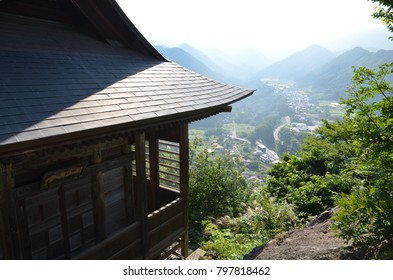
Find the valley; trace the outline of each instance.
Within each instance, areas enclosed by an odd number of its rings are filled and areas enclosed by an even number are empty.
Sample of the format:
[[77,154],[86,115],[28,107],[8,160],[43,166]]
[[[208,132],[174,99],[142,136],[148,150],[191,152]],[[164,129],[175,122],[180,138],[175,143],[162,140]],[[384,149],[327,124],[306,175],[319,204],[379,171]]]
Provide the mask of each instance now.
[[333,121],[342,117],[343,109],[339,103],[341,97],[346,97],[346,92],[352,81],[353,67],[367,66],[373,68],[393,57],[393,50],[381,50],[364,46],[354,46],[343,51],[331,51],[325,47],[318,45],[312,45],[302,50],[298,51],[279,61],[273,62],[262,54],[255,50],[234,53],[230,55],[219,50],[199,50],[188,44],[183,44],[176,47],[157,46],[158,50],[167,58],[200,74],[219,81],[243,87],[256,89],[253,95],[235,104],[231,113],[220,114],[211,118],[193,123],[190,127],[190,140],[198,138],[202,141],[204,148],[215,153],[229,153],[234,157],[239,158],[244,168],[244,175],[248,178],[258,178],[263,179],[273,164],[279,161],[284,153],[295,154],[299,151],[304,140],[307,136],[314,133],[321,124],[321,119]]
[[[241,107],[236,109],[234,113],[229,115],[219,116],[214,128],[197,129],[198,123],[192,125],[190,133],[192,139],[199,138],[203,141],[205,149],[219,154],[228,153],[234,157],[239,158],[244,168],[244,176],[250,180],[256,178],[263,179],[271,166],[280,161],[280,157],[285,151],[294,154],[299,150],[303,140],[306,136],[314,133],[321,123],[322,118],[332,121],[343,116],[339,106],[337,102],[324,101],[313,103],[309,96],[311,93],[294,87],[293,83],[270,79],[261,81],[267,86],[271,88],[273,95],[279,97],[282,117],[275,121],[272,129],[265,129],[260,135],[257,131],[258,126],[255,121],[249,121],[238,116],[244,114]],[[273,143],[264,141],[273,137]]]

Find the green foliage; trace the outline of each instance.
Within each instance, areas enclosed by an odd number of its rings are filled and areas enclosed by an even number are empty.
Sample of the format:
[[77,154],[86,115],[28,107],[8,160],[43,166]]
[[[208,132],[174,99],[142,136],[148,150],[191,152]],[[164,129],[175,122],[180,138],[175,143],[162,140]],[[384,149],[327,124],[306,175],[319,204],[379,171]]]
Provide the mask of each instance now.
[[217,218],[227,215],[232,216],[236,216],[245,209],[245,202],[250,195],[250,191],[247,185],[246,179],[242,175],[242,169],[239,160],[228,154],[222,155],[217,155],[204,150],[195,155],[192,166],[190,170],[190,179],[189,183],[190,195],[190,223],[199,224],[209,217]]
[[265,238],[264,242],[268,241],[266,237],[255,234],[249,234],[237,233],[231,229],[221,229],[219,226],[212,222],[210,222],[205,224],[205,235],[208,240],[203,242],[201,245],[202,249],[206,250],[209,255],[215,259],[224,260],[235,260],[241,259],[249,252],[258,245],[262,238]]
[[256,141],[260,141],[266,145],[267,147],[274,148],[274,141],[273,131],[277,125],[278,121],[276,121],[280,119],[278,116],[273,116],[275,117],[270,117],[265,119],[259,123],[251,134],[250,137],[251,142],[255,143]]
[[393,6],[391,0],[370,0],[373,2],[378,4],[373,15],[374,17],[375,18],[380,19],[386,26],[390,32],[393,32],[393,14],[391,10]]
[[243,169],[238,159],[229,154],[218,154],[210,153],[201,147],[201,141],[197,138],[190,143],[190,159],[191,163],[189,187],[190,191],[189,207],[190,211],[190,233],[191,247],[202,247],[211,256],[216,259],[242,259],[244,255],[250,252],[255,246],[263,244],[276,235],[298,224],[298,219],[292,206],[283,201],[279,203],[271,197],[260,181],[248,182],[242,175]]
[[279,135],[280,143],[277,144],[277,150],[280,155],[284,154],[285,153],[296,154],[301,148],[302,144],[307,136],[310,135],[306,132],[299,132],[293,131],[288,127],[284,127],[280,129]]
[[254,190],[252,196],[252,200],[246,212],[238,217],[234,218],[227,216],[211,221],[204,221],[204,228],[205,240],[200,246],[216,259],[242,259],[244,255],[248,253],[257,246],[265,243],[276,235],[285,231],[295,226],[298,222],[297,217],[292,207],[286,203],[278,203],[271,197],[267,193],[261,185],[253,185]]
[[393,63],[381,65],[376,71],[362,67],[355,70],[352,87],[349,92],[351,96],[342,103],[346,106],[346,114],[345,121],[348,132],[348,139],[355,148],[356,154],[351,166],[357,183],[357,188],[352,194],[342,197],[339,202],[341,208],[335,219],[335,226],[339,231],[341,236],[347,240],[353,240],[356,247],[369,247],[375,256],[379,257],[380,247],[384,243],[393,239],[393,133],[393,88],[385,79],[393,74]]
[[345,167],[354,154],[352,147],[346,142],[341,140],[344,138],[341,122],[332,123],[324,122],[324,124],[318,131],[320,134],[306,138],[304,143],[297,156],[294,155],[284,154],[280,163],[275,164],[269,172],[267,184],[267,188],[270,193],[280,201],[285,201],[294,205],[298,214],[302,217],[319,214],[327,208],[334,206],[334,201],[338,194],[351,192],[352,183],[351,174],[344,174]]

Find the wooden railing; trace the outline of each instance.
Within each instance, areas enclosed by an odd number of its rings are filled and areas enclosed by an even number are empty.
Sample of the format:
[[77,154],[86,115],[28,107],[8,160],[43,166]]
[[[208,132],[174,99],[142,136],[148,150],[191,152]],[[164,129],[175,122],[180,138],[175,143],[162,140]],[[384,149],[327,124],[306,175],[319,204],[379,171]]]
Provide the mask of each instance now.
[[184,235],[186,234],[186,230],[184,222],[183,199],[179,198],[159,209],[148,215],[148,233],[149,253],[149,257],[157,256],[165,250],[168,246],[170,244],[184,240]]
[[143,259],[143,239],[142,235],[147,234],[148,255],[146,257],[149,259],[157,258],[168,248],[168,244],[172,244],[176,243],[179,245],[172,248],[172,251],[182,246],[186,231],[184,222],[183,199],[179,198],[148,215],[147,220],[147,232],[142,232],[141,223],[136,222],[112,235],[88,250],[77,256],[76,259],[105,259],[109,257],[109,259]]
[[141,226],[139,222],[136,222],[131,225],[125,228],[110,236],[90,249],[77,256],[76,259],[94,259],[98,260],[103,259],[143,259],[142,250],[142,245]]

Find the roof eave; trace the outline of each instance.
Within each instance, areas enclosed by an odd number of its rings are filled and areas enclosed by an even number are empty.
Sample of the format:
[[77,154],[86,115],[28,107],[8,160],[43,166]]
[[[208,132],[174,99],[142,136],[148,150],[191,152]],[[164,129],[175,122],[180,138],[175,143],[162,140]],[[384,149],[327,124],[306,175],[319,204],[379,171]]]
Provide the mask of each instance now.
[[182,122],[192,122],[207,118],[223,112],[228,112],[229,105],[233,103],[249,96],[255,91],[253,90],[248,90],[246,94],[232,102],[213,107],[179,113],[166,116],[139,120],[127,123],[123,123],[116,125],[108,126],[70,133],[15,143],[0,145],[0,158],[8,157],[24,153],[29,153],[48,148],[53,148],[66,145],[71,145],[83,141],[91,141],[102,138],[103,139],[120,135],[132,134],[138,131],[147,131],[159,127],[168,126]]

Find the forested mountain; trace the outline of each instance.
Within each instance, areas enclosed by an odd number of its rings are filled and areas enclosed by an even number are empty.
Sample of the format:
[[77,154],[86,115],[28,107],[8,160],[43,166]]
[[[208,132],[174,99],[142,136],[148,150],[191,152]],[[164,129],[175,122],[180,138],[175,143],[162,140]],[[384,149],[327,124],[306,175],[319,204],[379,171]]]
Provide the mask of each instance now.
[[348,87],[351,85],[353,73],[353,67],[357,67],[364,66],[373,69],[379,65],[393,60],[393,50],[379,50],[375,52],[369,51],[359,47],[354,48],[337,56],[325,48],[317,45],[313,45],[301,51],[296,53],[283,60],[276,63],[268,67],[258,74],[261,79],[265,78],[294,81],[296,86],[303,88],[310,88],[315,98],[324,99],[331,99],[335,100],[344,95]]
[[[232,57],[225,53],[217,50],[211,51],[207,54],[187,44],[184,44],[171,49],[161,46],[156,47],[165,57],[196,72],[213,79],[235,85],[255,89],[257,90],[252,96],[234,105],[233,119],[240,119],[244,122],[255,125],[259,125],[273,115],[278,118],[282,115],[278,112],[285,112],[286,103],[282,96],[274,95],[272,89],[261,81],[265,79],[291,80],[295,82],[295,86],[310,89],[310,97],[321,100],[337,100],[344,95],[352,81],[353,67],[365,66],[371,68],[375,68],[380,64],[390,61],[393,57],[393,50],[381,50],[373,52],[357,47],[338,55],[319,45],[313,45],[265,68],[262,72],[257,70],[258,65],[263,65],[264,57],[258,52],[250,52],[250,55],[256,55],[253,66],[246,66],[251,64],[251,57],[245,58],[244,62],[237,61],[242,55]],[[204,128],[211,128],[217,126],[225,116],[219,116],[196,124]]]
[[347,88],[351,85],[353,73],[353,67],[359,67],[363,66],[374,69],[379,65],[384,63],[389,62],[393,59],[393,50],[380,50],[376,52],[371,52],[358,47],[344,53],[338,56],[322,66],[312,71],[297,79],[297,84],[304,87],[311,86],[313,91],[322,93],[325,99],[329,97],[335,99],[344,94]]
[[335,57],[334,53],[323,47],[318,45],[312,45],[301,51],[295,53],[291,55],[285,59],[275,63],[269,66],[260,72],[259,75],[260,78],[265,78],[285,80],[296,80],[301,77],[306,73],[308,73],[320,67],[331,60]]

